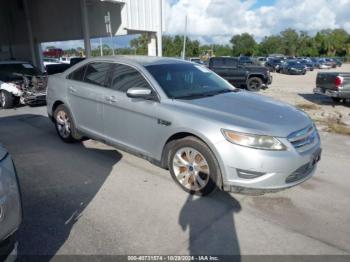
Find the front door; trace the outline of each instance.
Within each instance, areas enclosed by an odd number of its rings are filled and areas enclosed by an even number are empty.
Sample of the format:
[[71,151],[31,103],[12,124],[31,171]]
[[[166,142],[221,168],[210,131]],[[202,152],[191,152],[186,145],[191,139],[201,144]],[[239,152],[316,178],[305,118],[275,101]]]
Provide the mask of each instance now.
[[154,146],[157,142],[159,132],[162,126],[158,124],[159,115],[161,115],[159,102],[155,101],[141,99],[129,98],[126,94],[127,90],[132,87],[138,87],[149,88],[154,91],[143,75],[133,67],[121,64],[116,64],[111,74],[110,87],[108,90],[108,95],[105,96],[103,110],[104,118],[105,134],[108,140],[115,144],[123,146],[130,150],[149,156],[153,157]]

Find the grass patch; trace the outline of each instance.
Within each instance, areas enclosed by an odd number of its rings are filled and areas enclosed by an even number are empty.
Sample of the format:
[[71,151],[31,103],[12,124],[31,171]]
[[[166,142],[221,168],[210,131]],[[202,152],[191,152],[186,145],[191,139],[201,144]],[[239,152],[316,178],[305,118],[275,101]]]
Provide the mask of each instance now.
[[350,127],[342,124],[333,123],[329,123],[331,124],[328,124],[328,131],[332,133],[335,133],[345,135],[349,135],[350,137]]
[[334,133],[344,135],[349,135],[350,137],[350,126],[346,125],[343,123],[338,119],[330,118],[326,119],[322,119],[316,118],[318,119],[314,119],[315,122],[320,124],[326,127],[326,129],[325,131],[332,133]]
[[298,109],[307,110],[318,110],[322,108],[314,104],[308,103],[299,103],[295,105],[297,106],[296,107],[300,108]]

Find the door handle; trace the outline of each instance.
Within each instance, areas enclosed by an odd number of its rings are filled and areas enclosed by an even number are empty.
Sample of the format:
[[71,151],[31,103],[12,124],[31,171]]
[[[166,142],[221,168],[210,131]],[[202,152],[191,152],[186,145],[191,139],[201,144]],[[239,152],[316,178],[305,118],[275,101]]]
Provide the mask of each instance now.
[[75,88],[71,87],[69,87],[69,91],[72,93],[76,93],[77,91]]
[[117,98],[114,96],[106,96],[105,99],[107,102],[116,103],[117,102]]

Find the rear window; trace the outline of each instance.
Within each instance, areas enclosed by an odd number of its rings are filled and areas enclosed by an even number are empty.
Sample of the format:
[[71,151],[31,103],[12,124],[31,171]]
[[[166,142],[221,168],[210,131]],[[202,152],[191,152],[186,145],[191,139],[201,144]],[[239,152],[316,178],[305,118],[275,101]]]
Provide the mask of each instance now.
[[82,81],[84,77],[85,71],[87,66],[82,66],[84,67],[81,67],[77,69],[71,73],[69,74],[68,78],[72,80],[78,81]]
[[238,63],[236,59],[232,58],[218,58],[216,59],[212,59],[212,66],[215,67],[233,67],[237,66]]

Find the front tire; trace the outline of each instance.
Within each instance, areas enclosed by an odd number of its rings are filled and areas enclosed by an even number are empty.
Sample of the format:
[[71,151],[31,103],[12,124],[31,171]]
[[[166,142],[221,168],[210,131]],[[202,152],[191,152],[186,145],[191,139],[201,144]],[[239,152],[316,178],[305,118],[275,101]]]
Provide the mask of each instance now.
[[12,94],[5,90],[1,90],[0,93],[0,104],[3,109],[9,109],[14,107],[15,103],[15,98]]
[[334,100],[332,101],[337,103],[341,102],[341,98],[335,97],[331,97],[331,99]]
[[247,84],[247,89],[250,91],[255,92],[260,91],[261,87],[262,89],[263,83],[263,82],[261,78],[257,77],[252,77],[248,79]]
[[177,184],[185,191],[191,194],[197,194],[195,195],[205,196],[211,193],[220,185],[221,173],[217,160],[209,148],[200,140],[194,137],[188,137],[181,139],[174,142],[170,151],[168,162],[169,169],[172,177]]
[[78,134],[77,129],[76,131],[75,125],[70,112],[66,106],[62,104],[57,107],[54,113],[54,120],[57,133],[62,140],[67,143],[71,143],[78,142],[82,140],[82,136]]

